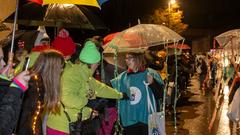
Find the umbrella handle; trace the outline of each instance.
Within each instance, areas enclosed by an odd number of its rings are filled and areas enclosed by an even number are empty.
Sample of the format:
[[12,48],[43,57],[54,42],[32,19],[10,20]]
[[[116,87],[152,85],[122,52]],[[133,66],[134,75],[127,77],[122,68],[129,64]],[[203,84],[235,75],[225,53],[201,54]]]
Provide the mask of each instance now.
[[12,70],[13,72],[13,61],[14,53],[10,51],[9,50],[8,57],[8,63],[9,67],[8,72],[8,77],[10,77],[10,79],[13,74]]
[[13,64],[13,60],[14,54],[13,52],[9,52],[8,55],[8,65],[12,65]]

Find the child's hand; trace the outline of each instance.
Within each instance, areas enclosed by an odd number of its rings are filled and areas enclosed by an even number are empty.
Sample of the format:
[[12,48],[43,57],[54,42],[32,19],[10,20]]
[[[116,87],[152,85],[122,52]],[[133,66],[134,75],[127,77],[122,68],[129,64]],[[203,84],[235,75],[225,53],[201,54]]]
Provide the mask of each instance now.
[[31,77],[29,73],[29,71],[22,71],[22,72],[18,74],[15,78],[17,80],[23,85],[27,88],[28,88],[28,83]]

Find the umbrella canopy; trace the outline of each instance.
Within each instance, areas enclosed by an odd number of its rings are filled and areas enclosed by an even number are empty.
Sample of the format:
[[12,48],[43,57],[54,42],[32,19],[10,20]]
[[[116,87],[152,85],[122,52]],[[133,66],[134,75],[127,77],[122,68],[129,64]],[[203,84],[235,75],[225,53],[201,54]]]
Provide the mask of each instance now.
[[16,9],[16,0],[0,0],[0,8],[1,10],[0,15],[0,19],[1,21],[6,19],[6,17],[7,17],[13,13]]
[[[0,10],[1,8],[0,17],[0,22],[1,22],[7,18],[5,17],[7,17],[12,14],[15,10],[16,6],[16,1],[14,0],[1,0],[0,3]],[[11,29],[6,31],[1,31],[0,34],[0,40],[4,39],[7,36],[11,33],[12,29],[12,24],[3,24],[5,25],[9,28]]]
[[47,9],[46,13],[45,14],[44,21],[48,22],[49,24],[63,26],[68,26],[68,24],[72,24],[69,26],[74,27],[81,27],[90,29],[94,29],[94,28],[88,19],[81,10],[80,8],[79,8],[75,5],[71,4],[67,5],[63,4],[50,4]]
[[104,60],[105,60],[110,64],[115,65],[117,62],[117,66],[121,68],[122,69],[126,69],[127,66],[125,60],[125,55],[127,54],[123,53],[118,54],[117,59],[117,61],[115,60],[114,55],[113,53],[104,53],[104,58],[103,56]]
[[176,45],[173,44],[169,45],[165,48],[170,48],[174,49],[174,48],[178,49],[187,50],[192,48],[188,45],[186,44],[178,44]]
[[113,33],[109,34],[103,38],[103,45],[105,45],[113,39],[116,35],[120,33],[121,32],[115,32],[117,33]]
[[225,46],[229,44],[231,44],[231,42],[238,40],[239,40],[240,36],[240,29],[233,29],[235,30],[230,30],[219,35],[215,37],[215,41],[216,39],[217,41],[218,42],[220,46]]
[[30,0],[28,1],[34,2],[40,4],[74,4],[83,5],[92,6],[100,8],[100,7],[97,0]]
[[223,47],[225,52],[229,52],[227,53],[234,55],[234,53],[235,51],[238,55],[240,52],[240,29],[233,29],[235,30],[230,30],[219,35],[215,37],[215,39],[221,47]]
[[109,0],[98,0],[98,2],[100,6]]
[[[95,30],[102,29],[107,29],[107,28],[101,20],[101,19],[85,6],[81,6],[72,4],[51,4],[44,6],[34,3],[30,2],[30,3],[25,4],[19,8],[19,16],[17,22],[19,24],[29,26],[42,26],[55,27],[76,28]],[[6,22],[13,22],[14,13],[12,15],[8,17],[5,21]]]
[[104,47],[104,51],[105,53],[114,52],[116,49],[118,52],[135,51],[139,51],[147,49],[147,48],[152,46],[163,45],[167,43],[172,43],[177,42],[184,39],[184,38],[172,30],[162,25],[150,24],[139,24],[135,26],[127,29],[118,34]]
[[[17,31],[16,32],[14,38],[15,41],[19,41],[24,42],[24,44],[23,48],[29,51],[33,48],[34,44],[35,41],[39,32],[40,31],[34,30],[19,30]],[[13,37],[12,38],[12,33],[8,35],[5,39],[1,40],[0,41],[0,46],[7,46],[11,44],[11,40]],[[17,45],[18,43],[16,42],[15,44]]]

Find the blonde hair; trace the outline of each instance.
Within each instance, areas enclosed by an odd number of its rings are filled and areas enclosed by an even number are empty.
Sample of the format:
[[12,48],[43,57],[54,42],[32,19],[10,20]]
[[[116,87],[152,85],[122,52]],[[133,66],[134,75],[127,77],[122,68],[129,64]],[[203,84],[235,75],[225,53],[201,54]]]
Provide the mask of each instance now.
[[55,113],[59,112],[60,108],[59,106],[61,95],[61,89],[60,85],[61,81],[61,72],[63,71],[64,63],[64,59],[61,53],[57,51],[53,50],[49,50],[41,53],[33,66],[33,68],[31,69],[34,74],[38,74],[40,76],[39,80],[40,78],[42,81],[45,92],[44,95],[44,103],[46,110]]

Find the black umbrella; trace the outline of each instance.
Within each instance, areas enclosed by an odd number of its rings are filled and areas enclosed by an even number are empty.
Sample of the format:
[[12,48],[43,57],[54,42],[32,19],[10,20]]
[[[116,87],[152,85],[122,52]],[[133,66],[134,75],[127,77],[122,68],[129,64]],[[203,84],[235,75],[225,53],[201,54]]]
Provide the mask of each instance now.
[[[25,48],[28,52],[29,51],[33,48],[34,44],[35,41],[39,32],[38,30],[17,30],[15,33],[14,40],[16,41],[20,41],[24,42],[24,50]],[[12,33],[10,34],[5,38],[1,40],[0,41],[0,46],[7,46],[11,44],[11,41],[13,37],[12,35],[13,35]],[[17,44],[19,43],[17,42],[13,43],[15,44],[14,46],[18,48]]]
[[[46,5],[44,6],[33,3],[27,3],[20,7],[18,13],[19,11],[19,17],[18,15],[17,23],[22,25],[29,26],[44,26],[55,27],[76,28],[95,30],[102,29],[107,29],[107,28],[98,16],[96,15],[90,10],[87,7],[78,5],[68,4],[52,4]],[[7,18],[4,22],[13,22],[13,18],[14,14],[13,14]]]

